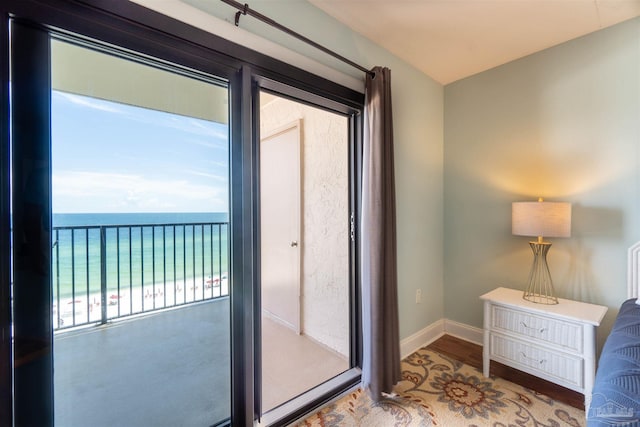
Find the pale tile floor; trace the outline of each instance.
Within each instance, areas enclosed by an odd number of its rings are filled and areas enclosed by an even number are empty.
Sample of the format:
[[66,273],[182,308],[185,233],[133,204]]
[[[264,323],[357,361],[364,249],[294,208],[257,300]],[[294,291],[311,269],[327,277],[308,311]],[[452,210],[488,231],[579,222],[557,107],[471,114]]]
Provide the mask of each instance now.
[[304,335],[298,335],[290,329],[264,316],[262,320],[263,366],[263,413],[287,401],[349,369],[348,359],[329,349]]

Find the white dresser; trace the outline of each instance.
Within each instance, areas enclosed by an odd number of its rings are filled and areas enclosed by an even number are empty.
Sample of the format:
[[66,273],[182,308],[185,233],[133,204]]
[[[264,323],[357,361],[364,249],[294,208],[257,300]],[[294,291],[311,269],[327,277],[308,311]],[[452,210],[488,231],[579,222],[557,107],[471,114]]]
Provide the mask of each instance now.
[[563,299],[559,299],[559,305],[536,304],[523,299],[523,291],[504,288],[498,288],[480,297],[484,302],[484,326],[483,375],[489,377],[490,359],[585,394],[585,409],[590,401],[596,366],[596,329],[607,311],[607,307]]

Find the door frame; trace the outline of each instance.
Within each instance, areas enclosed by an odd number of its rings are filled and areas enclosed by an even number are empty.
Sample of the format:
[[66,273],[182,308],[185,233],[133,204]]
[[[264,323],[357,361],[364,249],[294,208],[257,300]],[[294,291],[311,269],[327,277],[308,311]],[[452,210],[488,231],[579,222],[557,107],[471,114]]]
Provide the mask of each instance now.
[[[12,110],[11,123],[13,135],[12,150],[12,192],[14,247],[13,290],[14,360],[14,408],[16,425],[38,425],[53,417],[53,376],[48,373],[53,371],[53,346],[51,268],[51,156],[50,145],[51,89],[50,40],[48,32],[16,22],[11,27],[13,59],[11,63],[12,83]],[[38,396],[31,396],[31,390],[36,387],[40,389]]]
[[0,391],[0,425],[13,425],[13,400],[12,396],[13,372],[12,362],[13,348],[11,336],[12,327],[11,298],[11,255],[10,251],[11,243],[11,207],[10,196],[11,192],[10,159],[11,155],[10,144],[10,135],[9,86],[3,82],[9,82],[10,75],[8,58],[10,53],[9,44],[9,22],[2,10],[3,6],[0,6],[0,37],[0,81],[4,83],[0,84],[0,338]]

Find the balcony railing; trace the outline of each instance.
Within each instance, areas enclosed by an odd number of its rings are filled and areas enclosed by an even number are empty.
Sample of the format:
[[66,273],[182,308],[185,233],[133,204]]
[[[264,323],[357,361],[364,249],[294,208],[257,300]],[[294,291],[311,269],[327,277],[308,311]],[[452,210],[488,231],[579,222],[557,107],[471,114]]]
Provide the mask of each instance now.
[[229,254],[228,223],[216,222],[212,223],[111,225],[54,227],[52,234],[53,327],[57,330],[97,323],[105,323],[115,319],[227,296],[229,292],[227,275]]

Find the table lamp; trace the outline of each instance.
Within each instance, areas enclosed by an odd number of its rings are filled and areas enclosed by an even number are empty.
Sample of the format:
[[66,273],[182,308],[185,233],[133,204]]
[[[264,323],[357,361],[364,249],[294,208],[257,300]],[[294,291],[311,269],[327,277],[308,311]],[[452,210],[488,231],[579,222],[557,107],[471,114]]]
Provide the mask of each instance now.
[[544,241],[544,237],[570,237],[571,231],[571,204],[564,202],[546,202],[541,198],[536,202],[512,202],[512,235],[538,237],[537,241],[529,242],[534,258],[527,285],[523,298],[534,303],[549,304],[558,304],[558,300],[555,294],[552,280],[546,258],[552,243]]

